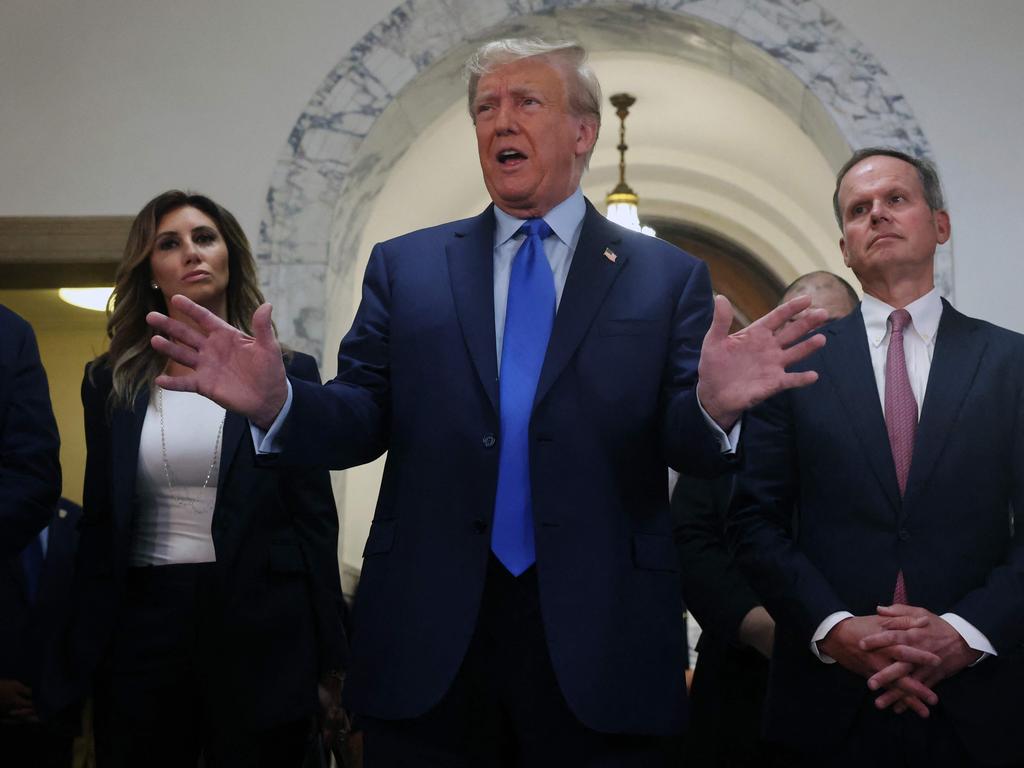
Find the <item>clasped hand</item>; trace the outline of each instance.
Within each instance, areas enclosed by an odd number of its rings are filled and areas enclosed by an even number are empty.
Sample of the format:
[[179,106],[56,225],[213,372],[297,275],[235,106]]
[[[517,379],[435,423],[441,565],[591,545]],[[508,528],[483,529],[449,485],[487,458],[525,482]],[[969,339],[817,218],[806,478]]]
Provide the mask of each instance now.
[[980,654],[969,647],[958,632],[945,620],[924,608],[897,604],[890,606],[880,606],[876,615],[847,618],[837,624],[820,643],[820,650],[834,659],[845,668],[865,678],[871,691],[882,691],[874,702],[879,709],[891,707],[898,713],[910,709],[922,717],[929,717],[931,707],[939,703],[934,688],[938,683],[976,661]]

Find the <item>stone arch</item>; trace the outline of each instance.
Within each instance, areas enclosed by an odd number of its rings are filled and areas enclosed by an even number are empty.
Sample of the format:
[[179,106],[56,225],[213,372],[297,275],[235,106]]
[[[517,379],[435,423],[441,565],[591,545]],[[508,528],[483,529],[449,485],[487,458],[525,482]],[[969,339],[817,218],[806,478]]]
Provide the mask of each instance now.
[[[274,169],[259,233],[257,251],[264,291],[274,301],[284,340],[320,358],[325,339],[326,299],[335,318],[352,314],[352,285],[362,227],[387,174],[422,129],[451,103],[451,92],[462,88],[460,69],[465,56],[482,39],[504,35],[541,35],[577,38],[592,50],[619,48],[658,52],[696,62],[758,90],[792,118],[836,168],[852,147],[883,144],[928,157],[929,146],[907,103],[881,64],[840,23],[813,0],[639,0],[628,5],[575,0],[407,0],[352,48],[322,82],[295,124]],[[952,256],[948,247],[938,257],[936,280],[944,295],[952,294]]]

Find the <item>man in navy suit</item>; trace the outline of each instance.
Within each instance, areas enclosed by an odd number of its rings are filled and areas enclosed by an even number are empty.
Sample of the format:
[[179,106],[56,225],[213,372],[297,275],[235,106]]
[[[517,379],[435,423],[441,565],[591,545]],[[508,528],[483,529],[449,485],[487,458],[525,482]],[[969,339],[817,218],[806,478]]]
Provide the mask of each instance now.
[[811,383],[814,373],[788,374],[785,367],[821,344],[820,336],[790,347],[821,319],[818,312],[786,324],[808,301],[789,304],[738,336],[728,337],[731,307],[720,298],[713,317],[707,267],[667,243],[619,228],[584,200],[578,186],[598,134],[600,91],[578,45],[509,40],[484,45],[469,63],[469,102],[484,180],[494,204],[477,217],[416,232],[375,246],[367,268],[361,305],[339,352],[338,377],[322,388],[287,379],[273,358],[267,306],[254,317],[255,339],[247,339],[176,296],[200,331],[152,314],[155,347],[195,370],[194,376],[158,379],[161,386],[197,390],[248,415],[277,464],[353,466],[389,452],[357,595],[346,701],[365,723],[367,766],[614,765],[663,765],[667,740],[685,721],[683,641],[678,578],[665,483],[665,464],[709,473],[727,466],[728,436],[744,408],[782,388]]
[[47,382],[31,327],[8,308],[0,306],[0,609],[5,629],[0,634],[0,754],[19,765],[43,765],[42,756],[32,749],[23,750],[39,732],[37,705],[33,698],[34,668],[31,656],[36,649],[29,640],[31,606],[36,602],[44,553],[39,534],[51,519],[60,493],[59,438],[50,403]]
[[6,307],[0,306],[0,557],[4,558],[19,554],[49,521],[60,494],[59,438],[50,402],[47,382],[32,329],[27,322]]
[[929,163],[886,148],[859,150],[839,172],[834,200],[844,258],[861,282],[865,296],[859,309],[822,329],[829,343],[802,364],[818,370],[822,380],[806,390],[782,393],[751,411],[744,423],[745,464],[729,517],[738,557],[777,623],[767,714],[767,735],[795,747],[808,765],[934,766],[1005,765],[1024,760],[1024,742],[1020,737],[1020,693],[1024,680],[1024,536],[1012,513],[1024,508],[1024,337],[961,314],[939,297],[933,281],[935,248],[950,237],[950,223],[935,170]]

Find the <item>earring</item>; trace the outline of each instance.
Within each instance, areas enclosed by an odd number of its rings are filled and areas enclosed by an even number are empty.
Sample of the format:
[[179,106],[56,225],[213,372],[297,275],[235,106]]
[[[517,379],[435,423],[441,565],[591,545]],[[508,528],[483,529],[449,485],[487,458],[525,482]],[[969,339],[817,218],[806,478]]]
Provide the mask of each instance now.
[[154,290],[159,290],[159,288],[158,284],[154,281],[152,281],[151,284],[151,288]]

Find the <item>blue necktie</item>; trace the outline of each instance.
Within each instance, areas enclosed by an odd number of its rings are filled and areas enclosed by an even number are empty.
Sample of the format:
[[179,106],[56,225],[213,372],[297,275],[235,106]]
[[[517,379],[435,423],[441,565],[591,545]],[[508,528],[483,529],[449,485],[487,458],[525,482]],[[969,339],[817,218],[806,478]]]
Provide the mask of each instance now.
[[543,240],[553,234],[550,226],[541,219],[529,219],[520,230],[528,235],[514,257],[510,276],[500,370],[500,400],[501,434],[498,481],[491,544],[493,553],[513,575],[518,576],[535,561],[529,458],[529,425],[534,398],[554,319],[556,305],[553,275],[543,247]]

